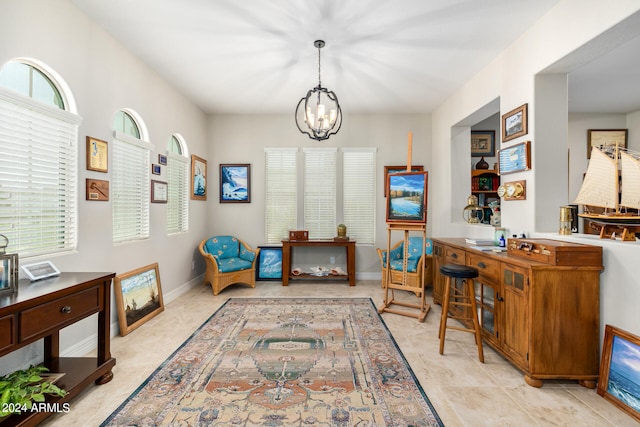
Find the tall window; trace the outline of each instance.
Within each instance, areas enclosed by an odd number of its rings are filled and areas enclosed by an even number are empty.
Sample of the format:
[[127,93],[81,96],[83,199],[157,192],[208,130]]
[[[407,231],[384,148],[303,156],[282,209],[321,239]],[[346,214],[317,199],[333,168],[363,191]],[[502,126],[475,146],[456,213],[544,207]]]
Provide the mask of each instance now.
[[269,244],[278,243],[288,235],[288,230],[297,228],[297,148],[265,148],[265,186],[266,190],[265,201],[265,217],[266,239]]
[[65,252],[74,250],[77,245],[77,150],[78,127],[81,122],[80,117],[66,110],[64,99],[71,94],[63,94],[56,83],[39,67],[23,62],[8,62],[0,71],[0,154],[0,232],[9,238],[8,252],[17,252],[23,257]]
[[168,234],[173,234],[188,231],[189,221],[188,209],[189,205],[189,162],[186,151],[186,145],[182,137],[176,134],[171,136],[168,146],[167,163],[168,196],[167,217]]
[[113,241],[117,243],[146,239],[149,235],[150,159],[151,144],[141,139],[141,128],[138,119],[134,118],[133,113],[121,109],[114,118],[113,165],[112,169],[113,219]]
[[336,181],[337,165],[337,148],[304,148],[304,228],[309,231],[309,235],[321,239],[331,238],[336,235],[336,197],[337,185]]
[[376,190],[375,186],[376,148],[343,148],[343,217],[342,221],[347,226],[349,237],[360,243],[375,244],[375,224]]

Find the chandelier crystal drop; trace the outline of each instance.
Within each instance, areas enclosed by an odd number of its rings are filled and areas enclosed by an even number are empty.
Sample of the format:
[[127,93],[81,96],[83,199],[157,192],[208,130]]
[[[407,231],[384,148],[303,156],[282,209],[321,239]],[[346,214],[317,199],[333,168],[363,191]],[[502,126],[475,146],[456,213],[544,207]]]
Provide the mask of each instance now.
[[342,123],[342,115],[337,96],[334,92],[323,87],[321,82],[320,51],[325,45],[324,40],[315,40],[314,45],[318,50],[318,86],[308,91],[306,96],[301,99],[296,108],[295,118],[297,126],[301,133],[308,135],[310,138],[319,141],[325,140],[339,131]]

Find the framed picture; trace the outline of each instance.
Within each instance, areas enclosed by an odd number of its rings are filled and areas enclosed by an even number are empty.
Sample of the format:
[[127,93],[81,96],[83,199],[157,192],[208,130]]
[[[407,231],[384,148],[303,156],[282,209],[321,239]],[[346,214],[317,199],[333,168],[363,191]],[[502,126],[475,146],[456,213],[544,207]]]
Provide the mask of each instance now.
[[587,154],[587,158],[591,158],[591,152],[593,147],[605,148],[609,146],[612,150],[616,145],[620,148],[627,148],[628,133],[628,129],[588,129]]
[[640,370],[636,367],[640,366],[640,337],[610,325],[606,325],[598,383],[596,392],[640,422]]
[[86,200],[91,201],[109,201],[109,181],[105,180],[101,180],[86,178]]
[[531,170],[530,140],[517,144],[505,149],[499,150],[499,174],[502,175],[522,171]]
[[31,281],[35,281],[51,277],[60,275],[59,269],[50,261],[41,261],[43,262],[32,263],[34,264],[23,265],[21,268],[27,275]]
[[[407,166],[384,166],[384,177],[383,181],[384,187],[384,197],[388,196],[387,195],[387,189],[386,185],[387,181],[387,177],[390,173],[407,172]],[[411,165],[411,172],[422,172],[424,169],[422,165]]]
[[108,172],[108,143],[104,141],[88,136],[86,138],[86,169],[99,172]]
[[495,156],[495,131],[471,131],[471,157],[491,157]]
[[397,223],[426,223],[427,203],[428,172],[412,172],[394,173],[387,175],[387,198],[386,221]]
[[158,164],[166,166],[167,164],[167,156],[162,154],[158,154]]
[[163,311],[164,307],[159,273],[158,264],[154,263],[120,275],[116,275],[114,282],[114,290],[118,312],[118,317],[121,337],[126,335]]
[[220,164],[220,203],[250,203],[251,196],[250,187],[250,164]]
[[152,174],[156,175],[160,175],[161,173],[161,166],[156,164],[152,164]]
[[195,155],[191,155],[191,199],[196,200],[206,200],[207,196],[206,190],[207,182],[207,161]]
[[503,115],[502,116],[502,143],[527,134],[528,133],[527,124],[527,110],[528,104],[523,104],[523,105]]
[[277,281],[282,279],[282,247],[274,246],[259,246],[260,251],[258,257],[256,273],[256,280],[266,281],[271,280]]
[[151,203],[167,203],[168,199],[168,185],[166,182],[154,180],[151,180]]

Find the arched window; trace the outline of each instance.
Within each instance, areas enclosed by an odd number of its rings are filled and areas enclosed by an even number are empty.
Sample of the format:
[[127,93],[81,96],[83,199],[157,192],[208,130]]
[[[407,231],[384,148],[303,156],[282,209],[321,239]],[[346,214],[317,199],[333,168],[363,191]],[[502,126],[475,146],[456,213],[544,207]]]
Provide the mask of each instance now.
[[187,156],[187,148],[183,138],[178,134],[172,135],[168,144],[167,167],[168,193],[167,222],[168,233],[173,234],[188,231],[189,221],[189,160]]
[[113,153],[112,181],[113,215],[113,242],[118,243],[147,239],[149,235],[150,161],[150,153],[152,146],[147,140],[147,135],[141,119],[131,110],[120,110],[115,115],[113,125],[114,130]]
[[8,252],[18,252],[21,258],[72,251],[77,248],[77,182],[78,130],[81,120],[68,106],[74,104],[71,95],[62,79],[45,66],[30,60],[15,60],[7,63],[0,70],[0,157],[2,164],[0,171],[0,230],[9,240]]

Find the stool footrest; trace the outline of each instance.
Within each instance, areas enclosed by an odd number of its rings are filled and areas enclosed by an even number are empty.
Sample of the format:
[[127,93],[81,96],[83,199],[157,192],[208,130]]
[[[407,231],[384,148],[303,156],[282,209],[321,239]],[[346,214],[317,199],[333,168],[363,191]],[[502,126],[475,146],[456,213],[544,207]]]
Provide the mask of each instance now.
[[458,330],[458,331],[474,333],[475,335],[475,329],[471,328],[466,328],[462,327],[452,326],[447,325],[446,328],[449,329]]

